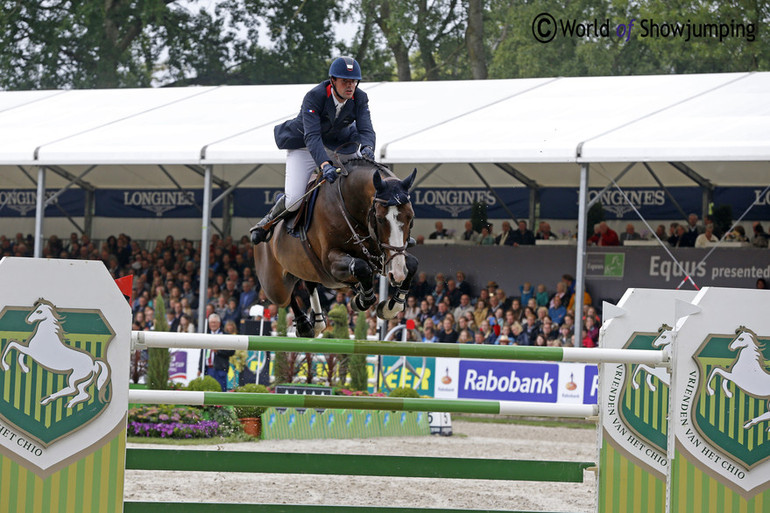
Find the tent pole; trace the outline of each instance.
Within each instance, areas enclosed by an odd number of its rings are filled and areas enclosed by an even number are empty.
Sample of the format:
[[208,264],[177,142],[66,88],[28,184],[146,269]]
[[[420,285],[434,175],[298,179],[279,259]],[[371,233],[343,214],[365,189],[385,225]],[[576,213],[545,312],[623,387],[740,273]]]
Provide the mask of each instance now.
[[206,327],[206,311],[208,280],[210,227],[212,180],[213,170],[211,165],[206,165],[204,173],[204,184],[202,214],[202,219],[200,272],[199,296],[198,309],[198,325],[197,329],[199,333],[205,333]]
[[587,215],[589,163],[581,164],[579,199],[578,226],[577,254],[576,256],[575,305],[574,333],[575,339],[575,347],[582,347],[582,313],[584,300],[585,284],[585,266],[587,235]]
[[38,169],[36,208],[34,243],[34,251],[33,256],[36,258],[42,258],[43,243],[42,224],[43,226],[45,204],[46,170],[44,166],[40,166]]

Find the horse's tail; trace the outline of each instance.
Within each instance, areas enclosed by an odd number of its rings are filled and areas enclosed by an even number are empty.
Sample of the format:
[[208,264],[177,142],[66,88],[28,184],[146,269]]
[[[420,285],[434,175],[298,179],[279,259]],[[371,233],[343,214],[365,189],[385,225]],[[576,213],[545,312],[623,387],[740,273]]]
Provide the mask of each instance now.
[[106,390],[105,385],[110,377],[110,372],[109,368],[105,362],[101,360],[95,360],[95,369],[97,389],[99,393],[99,397],[100,401],[104,402],[106,398]]

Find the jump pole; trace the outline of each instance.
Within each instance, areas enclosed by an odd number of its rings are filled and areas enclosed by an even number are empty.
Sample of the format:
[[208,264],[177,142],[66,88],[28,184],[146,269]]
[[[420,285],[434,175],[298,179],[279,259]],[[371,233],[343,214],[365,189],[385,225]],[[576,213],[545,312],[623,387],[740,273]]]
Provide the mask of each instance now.
[[632,350],[628,349],[510,346],[466,344],[362,341],[339,339],[308,339],[288,337],[264,337],[244,335],[221,335],[161,332],[132,331],[132,345],[138,349],[148,347],[267,351],[408,356],[506,360],[526,360],[595,363],[617,363],[640,364],[655,366],[668,366],[669,353],[665,351]]
[[416,398],[324,396],[318,395],[218,392],[168,391],[150,390],[129,390],[129,402],[140,404],[210,405],[306,408],[330,408],[393,411],[447,412],[454,413],[547,416],[588,418],[598,416],[598,405],[570,404],[554,404],[506,401]]

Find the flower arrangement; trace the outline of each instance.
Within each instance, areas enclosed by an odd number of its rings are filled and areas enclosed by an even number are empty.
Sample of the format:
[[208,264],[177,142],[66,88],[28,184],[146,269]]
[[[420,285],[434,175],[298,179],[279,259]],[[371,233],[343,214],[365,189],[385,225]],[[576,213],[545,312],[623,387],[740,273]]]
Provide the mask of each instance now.
[[203,420],[195,409],[184,407],[175,407],[168,405],[159,405],[157,406],[143,406],[129,410],[128,421],[128,435],[133,436],[185,439],[194,438],[210,438],[220,434],[220,425],[217,421]]
[[248,362],[248,351],[244,350],[236,350],[234,354],[230,359],[230,363],[231,363],[237,372],[242,372],[246,366]]
[[383,397],[387,397],[387,395],[381,392],[369,393],[367,391],[351,390],[344,388],[335,388],[333,391],[334,395],[355,396]]

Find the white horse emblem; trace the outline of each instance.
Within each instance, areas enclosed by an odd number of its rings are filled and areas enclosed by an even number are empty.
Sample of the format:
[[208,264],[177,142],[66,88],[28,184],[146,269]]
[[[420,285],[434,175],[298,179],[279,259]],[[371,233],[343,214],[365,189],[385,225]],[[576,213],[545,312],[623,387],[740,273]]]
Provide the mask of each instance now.
[[[668,386],[670,385],[670,375],[665,367],[653,367],[643,364],[638,364],[634,372],[632,378],[632,385],[634,389],[639,389],[641,383],[637,383],[637,376],[643,369],[647,374],[646,383],[651,392],[655,392],[657,388],[652,381],[653,376],[657,377],[662,383]],[[657,337],[652,342],[653,347],[660,349],[672,343],[672,328],[665,324],[659,328]]]
[[38,323],[26,344],[16,341],[10,341],[3,352],[0,365],[5,372],[11,368],[6,361],[7,354],[14,348],[18,353],[18,363],[24,374],[30,371],[25,362],[27,356],[49,371],[61,374],[68,374],[67,382],[68,386],[42,399],[39,404],[45,405],[61,397],[77,394],[65,405],[69,409],[83,402],[90,400],[91,396],[86,390],[95,380],[101,401],[106,393],[105,386],[111,376],[108,365],[100,359],[95,359],[85,351],[66,345],[63,338],[64,333],[60,323],[62,319],[51,302],[40,298],[25,319],[28,324]]
[[754,397],[767,400],[767,412],[749,421],[744,425],[744,429],[748,429],[756,424],[761,422],[770,421],[770,374],[765,368],[765,360],[761,350],[764,349],[757,340],[756,333],[742,325],[736,331],[736,337],[729,343],[729,350],[739,352],[729,372],[721,367],[715,367],[710,373],[706,382],[706,388],[709,395],[715,395],[710,383],[718,374],[722,379],[722,388],[726,397],[731,398],[733,394],[729,389],[727,383],[731,381],[746,393]]

